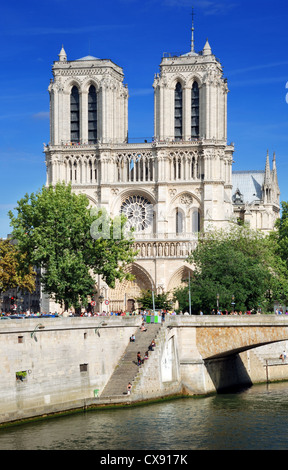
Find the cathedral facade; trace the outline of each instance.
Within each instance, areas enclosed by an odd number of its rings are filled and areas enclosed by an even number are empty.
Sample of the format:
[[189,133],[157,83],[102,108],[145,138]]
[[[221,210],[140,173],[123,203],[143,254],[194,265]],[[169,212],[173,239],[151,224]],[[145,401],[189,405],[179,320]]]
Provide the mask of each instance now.
[[201,52],[195,53],[192,31],[191,51],[179,56],[163,55],[159,73],[154,76],[154,136],[151,142],[128,143],[128,88],[123,82],[123,69],[111,61],[89,56],[70,62],[63,47],[53,66],[53,77],[49,84],[50,104],[50,143],[44,147],[46,158],[47,184],[54,184],[58,181],[72,184],[73,192],[86,194],[93,208],[105,208],[112,218],[122,212],[127,218],[127,226],[135,228],[135,247],[139,250],[136,261],[127,269],[136,276],[134,281],[125,281],[112,290],[100,278],[96,280],[97,292],[109,307],[97,305],[97,309],[126,310],[137,308],[137,298],[143,289],[152,289],[155,293],[170,292],[187,278],[191,267],[186,261],[187,256],[196,246],[199,233],[213,228],[226,228],[240,220],[250,223],[251,227],[271,231],[280,211],[275,155],[271,170],[267,154],[265,170],[256,172],[232,172],[234,146],[227,143],[227,81],[223,76],[222,66],[213,54],[208,40]]

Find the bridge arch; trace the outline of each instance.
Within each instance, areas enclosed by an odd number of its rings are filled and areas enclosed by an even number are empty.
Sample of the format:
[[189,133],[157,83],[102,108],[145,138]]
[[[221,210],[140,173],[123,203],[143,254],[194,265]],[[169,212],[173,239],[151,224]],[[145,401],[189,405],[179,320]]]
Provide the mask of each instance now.
[[[217,327],[217,321],[215,326],[197,328],[196,338],[198,350],[204,360],[229,356],[241,353],[247,350],[277,342],[288,340],[288,330],[287,321],[285,326],[280,323],[277,325],[277,321],[272,323],[273,317],[269,327],[266,321],[259,316],[259,320],[256,325],[252,318],[244,318],[238,319],[236,316],[235,321],[229,322],[225,325],[222,324]],[[226,320],[234,320],[233,317]],[[216,322],[219,318],[215,317]]]

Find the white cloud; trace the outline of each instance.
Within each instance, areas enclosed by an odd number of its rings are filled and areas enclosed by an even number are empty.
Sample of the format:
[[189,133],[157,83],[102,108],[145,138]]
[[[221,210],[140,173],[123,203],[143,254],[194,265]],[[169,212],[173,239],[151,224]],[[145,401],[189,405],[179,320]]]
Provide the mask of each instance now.
[[149,95],[154,93],[154,91],[152,87],[150,88],[129,89],[129,95],[132,96],[144,96]]
[[286,65],[288,65],[288,61],[283,61],[281,62],[276,62],[264,64],[260,64],[244,68],[237,69],[225,72],[229,77],[233,75],[237,75],[243,73],[265,69]]
[[38,120],[46,120],[50,118],[50,114],[49,111],[42,111],[37,113],[36,112],[33,116],[33,119]]
[[62,34],[60,35],[67,34],[82,34],[99,31],[123,28],[127,28],[127,25],[121,24],[105,24],[103,25],[97,25],[81,27],[76,26],[74,27],[58,27],[60,28],[54,27],[32,27],[28,29],[24,28],[23,29],[19,28],[15,30],[6,31],[5,35],[21,35],[32,36]]
[[[244,80],[236,80],[238,81],[229,80],[228,85],[230,89],[232,88],[239,87],[258,86],[276,83],[283,83],[283,89],[285,90],[285,86],[287,79],[288,78],[283,76],[281,77],[273,76],[275,77],[267,77]],[[284,90],[283,94],[285,100],[285,91]]]
[[194,0],[191,5],[191,0],[164,0],[164,4],[167,6],[178,7],[196,7],[196,9],[200,9],[204,11],[202,12],[207,15],[212,15],[219,14],[228,13],[237,6],[238,6],[239,2],[234,2],[207,0]]

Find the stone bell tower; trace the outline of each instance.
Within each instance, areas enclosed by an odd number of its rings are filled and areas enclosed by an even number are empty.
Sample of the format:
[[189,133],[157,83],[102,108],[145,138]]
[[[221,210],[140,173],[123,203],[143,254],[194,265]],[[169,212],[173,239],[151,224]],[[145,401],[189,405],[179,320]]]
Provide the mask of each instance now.
[[221,65],[212,53],[208,40],[200,54],[192,50],[186,54],[179,56],[164,56],[160,65],[160,74],[156,76],[154,81],[155,97],[155,108],[154,131],[156,139],[162,141],[168,140],[185,141],[199,138],[208,140],[227,141],[227,97],[228,89],[226,79],[224,79]]
[[[201,203],[202,229],[206,229],[213,220],[214,226],[222,227],[232,216],[231,194],[232,184],[232,167],[233,145],[227,145],[227,81],[223,76],[222,66],[213,54],[208,39],[202,51],[196,53],[194,49],[194,28],[192,24],[191,51],[179,56],[164,54],[160,66],[160,73],[155,75],[154,84],[154,130],[156,142],[164,143],[178,153],[178,162],[176,172],[185,166],[184,148],[188,145],[193,152],[196,165],[193,169],[197,180],[201,182]],[[181,173],[177,179],[183,179],[183,169]]]
[[52,71],[54,76],[49,85],[50,101],[50,145],[71,144],[86,144],[126,142],[128,129],[128,94],[127,89],[123,84],[124,73],[122,69],[110,60],[87,56],[77,60],[69,61],[63,46],[59,55],[59,60],[54,62]]

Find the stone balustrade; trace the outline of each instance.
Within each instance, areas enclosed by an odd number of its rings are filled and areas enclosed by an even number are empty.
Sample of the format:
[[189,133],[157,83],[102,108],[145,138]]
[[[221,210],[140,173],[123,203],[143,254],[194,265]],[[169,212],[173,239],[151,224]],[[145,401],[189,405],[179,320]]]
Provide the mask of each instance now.
[[193,240],[165,241],[166,240],[156,241],[143,241],[134,243],[134,247],[138,252],[137,259],[150,258],[185,258],[195,249],[197,244],[197,240]]

